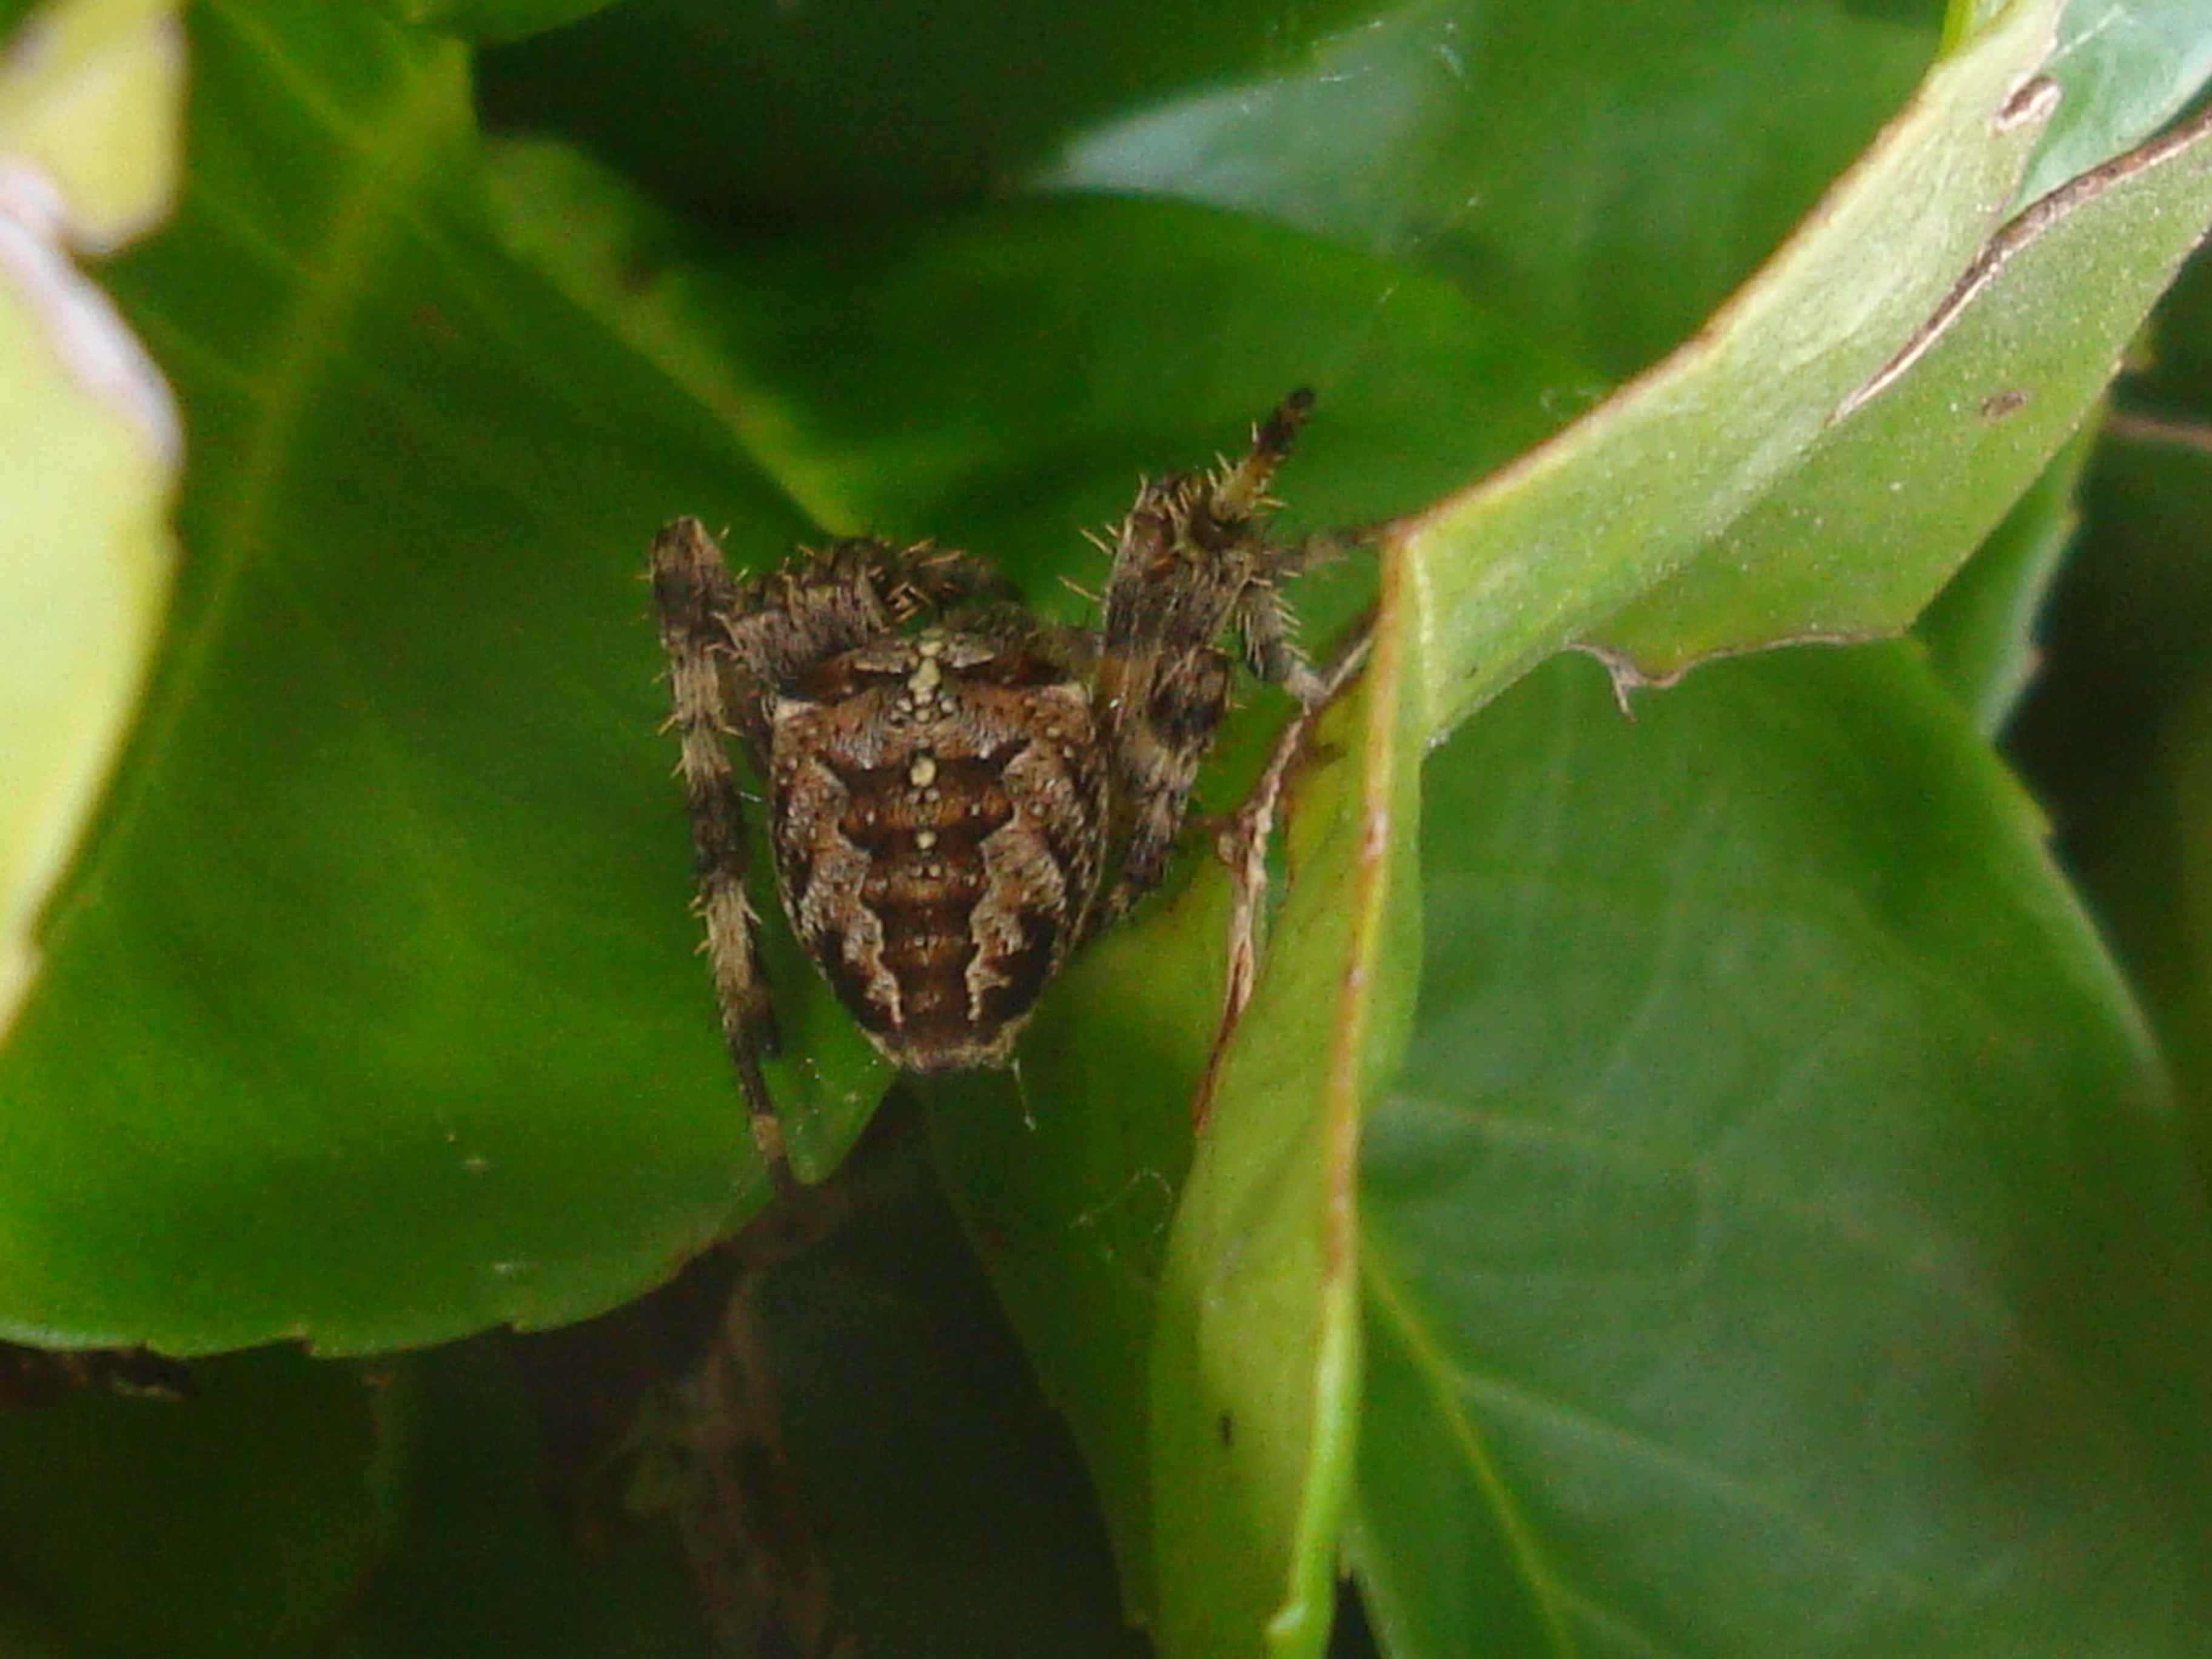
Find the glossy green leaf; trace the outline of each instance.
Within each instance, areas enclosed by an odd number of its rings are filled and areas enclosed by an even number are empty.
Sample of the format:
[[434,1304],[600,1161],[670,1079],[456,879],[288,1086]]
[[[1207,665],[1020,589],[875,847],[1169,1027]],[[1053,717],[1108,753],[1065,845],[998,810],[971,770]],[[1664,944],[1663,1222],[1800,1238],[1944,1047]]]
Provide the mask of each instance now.
[[947,0],[927,8],[700,4],[697,0],[626,0],[577,26],[485,56],[480,82],[488,113],[504,127],[552,131],[581,141],[667,198],[714,219],[803,221],[995,195],[1083,123],[1186,87],[1242,74],[1363,17],[1362,0],[1224,0],[1198,9],[1171,0],[1104,0],[1079,7],[991,0]]
[[2100,392],[2127,342],[2212,219],[2212,120],[2202,120],[2051,196],[2006,227],[1907,355],[1862,391],[1810,445],[1794,470],[1681,572],[1601,626],[1591,639],[1628,678],[1669,679],[1698,659],[1792,637],[1862,638],[1897,629],[1911,618],[2021,495]]
[[71,252],[111,250],[159,218],[173,196],[183,57],[174,20],[152,5],[81,3],[46,11],[25,22],[0,63],[0,727],[9,738],[0,755],[0,1038],[39,969],[39,918],[97,802],[144,678],[167,593],[174,552],[167,527],[179,459],[178,417],[167,385],[102,292],[71,264]]
[[[805,522],[691,401],[497,250],[482,222],[461,56],[349,12],[274,15],[258,7],[210,6],[194,14],[194,168],[177,224],[115,270],[116,286],[188,405],[196,455],[181,511],[189,560],[165,657],[106,823],[51,923],[49,969],[1,1059],[0,1328],[34,1340],[138,1342],[197,1352],[296,1333],[334,1351],[416,1344],[501,1322],[568,1321],[638,1293],[762,1196],[686,914],[686,841],[641,567],[652,529],[681,508],[780,546]],[[866,1115],[881,1073],[811,975],[781,960],[794,1057],[777,1073],[781,1098],[827,1133]]]
[[1714,667],[1624,722],[1591,670],[1566,662],[1533,676],[1434,758],[1427,781],[1427,955],[1414,1037],[1398,1085],[1371,1120],[1362,1187],[1370,1368],[1352,1561],[1393,1659],[1474,1653],[2193,1654],[2211,1588],[2201,1401],[2212,1374],[2203,1319],[2212,1233],[2149,1043],[2094,933],[2041,849],[2039,818],[1905,647],[1779,655]]
[[1048,1400],[1066,1419],[1084,1456],[1114,1547],[1123,1606],[1133,1621],[1151,1622],[1159,1604],[1148,1384],[1160,1273],[1171,1222],[1191,1155],[1190,1091],[1203,1069],[1217,1024],[1228,906],[1218,884],[1201,881],[1150,907],[1141,921],[1103,939],[1069,970],[1034,1023],[1017,1079],[931,1088],[931,1131],[945,1182]]
[[1362,1117],[1395,1069],[1412,1009],[1421,911],[1413,875],[1423,741],[1419,594],[1395,564],[1387,564],[1369,659],[1354,690],[1324,713],[1302,740],[1311,760],[1287,777],[1284,891],[1279,910],[1255,927],[1259,972],[1251,1002],[1224,1039],[1197,1100],[1204,1119],[1164,1262],[1151,1376],[1161,1646],[1167,1655],[1320,1655],[1332,1625],[1338,1532],[1350,1480],[1360,1395],[1356,1187]]
[[[1418,507],[1474,465],[1499,462],[1555,424],[1543,402],[1573,365],[1444,282],[1261,222],[1165,203],[1035,201],[723,248],[636,199],[635,192],[565,148],[520,142],[499,147],[495,179],[510,241],[723,417],[809,513],[831,530],[936,538],[976,550],[1023,580],[1037,605],[1073,620],[1089,604],[1054,578],[1095,588],[1103,564],[1077,530],[1117,520],[1140,471],[1190,464],[1242,439],[1250,422],[1298,384],[1318,392],[1319,468],[1299,462],[1293,506],[1309,527],[1368,521]],[[1327,343],[1340,337],[1362,343],[1349,357]]]
[[1301,46],[1293,42],[1251,76],[1081,130],[1037,181],[1043,188],[1171,196],[1270,218],[1451,277],[1583,364],[1554,396],[1562,416],[1603,392],[1603,379],[1638,370],[1677,343],[1761,261],[1906,98],[1936,49],[1936,8],[1863,7],[1834,0],[1641,0],[1634,6],[1566,7],[1412,0]]
[[1425,652],[1432,727],[1441,733],[1565,641],[1583,634],[1692,559],[1705,544],[1790,473],[1838,406],[1908,339],[1995,224],[1995,209],[2010,192],[2046,108],[2022,89],[2048,47],[2053,8],[2016,0],[1984,32],[1935,67],[1916,98],[1787,244],[1688,344],[1591,415],[1480,487],[1447,500],[1403,528],[1407,548],[1429,590],[1431,638]]
[[2070,0],[2061,21],[2056,48],[2044,69],[2064,94],[2015,200],[2023,204],[2140,143],[2184,106],[2212,77],[2212,14],[2195,0]]
[[181,1402],[81,1395],[40,1411],[0,1413],[0,1605],[47,1624],[64,1652],[158,1659],[223,1659],[242,1653],[306,1653],[337,1622],[392,1530],[407,1461],[406,1405],[389,1384],[367,1385],[356,1369],[277,1351],[228,1358],[198,1367],[198,1397]]

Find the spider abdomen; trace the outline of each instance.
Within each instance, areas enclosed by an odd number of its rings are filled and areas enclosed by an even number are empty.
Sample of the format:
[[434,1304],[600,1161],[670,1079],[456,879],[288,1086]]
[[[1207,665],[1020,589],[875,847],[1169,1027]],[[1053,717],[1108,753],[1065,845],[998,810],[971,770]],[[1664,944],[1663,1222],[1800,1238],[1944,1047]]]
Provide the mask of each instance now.
[[896,1065],[921,1073],[1007,1064],[1019,1029],[1079,934],[1099,885],[1107,820],[1106,780],[1088,689],[1064,666],[1026,648],[971,633],[927,633],[914,640],[891,636],[814,664],[777,695],[769,714],[771,831],[779,884],[794,931],[877,1047]]
[[[1112,562],[1095,628],[1038,616],[988,562],[956,547],[846,536],[740,577],[699,518],[675,518],[653,539],[650,572],[672,694],[704,931],[723,1033],[762,1156],[781,1191],[792,1186],[781,1123],[759,1061],[780,1040],[747,875],[744,798],[727,749],[737,739],[767,783],[775,877],[795,933],[879,1050],[898,1066],[923,1073],[1010,1065],[1018,1030],[1068,956],[1158,887],[1183,829],[1197,773],[1224,715],[1237,659],[1313,710],[1358,662],[1357,648],[1326,682],[1298,650],[1281,585],[1329,551],[1326,544],[1274,541],[1268,487],[1313,404],[1301,389],[1253,428],[1250,449],[1236,462],[1147,479],[1112,538]],[[1348,549],[1372,538],[1354,532],[1329,541]]]

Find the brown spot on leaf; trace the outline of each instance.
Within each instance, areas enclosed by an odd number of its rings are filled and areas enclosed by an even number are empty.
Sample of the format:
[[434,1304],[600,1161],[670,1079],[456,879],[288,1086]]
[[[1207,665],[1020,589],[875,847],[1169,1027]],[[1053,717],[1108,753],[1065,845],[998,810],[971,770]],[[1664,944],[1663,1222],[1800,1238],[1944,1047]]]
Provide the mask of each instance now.
[[1992,124],[1994,130],[2001,133],[2023,124],[2045,119],[2058,103],[2062,92],[2057,82],[2039,75],[2027,80],[2010,94],[1998,111]]

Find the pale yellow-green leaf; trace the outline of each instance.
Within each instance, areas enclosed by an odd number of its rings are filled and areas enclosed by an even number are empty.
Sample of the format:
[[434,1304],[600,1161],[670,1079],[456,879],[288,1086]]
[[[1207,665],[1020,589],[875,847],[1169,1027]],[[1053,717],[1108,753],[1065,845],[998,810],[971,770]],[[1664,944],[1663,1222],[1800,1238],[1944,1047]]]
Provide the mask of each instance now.
[[41,173],[54,184],[65,207],[70,240],[81,252],[106,252],[148,228],[165,213],[175,193],[185,82],[185,42],[174,4],[158,0],[76,0],[43,8],[25,20],[0,58],[0,155]]
[[148,4],[91,3],[50,9],[28,21],[0,67],[0,728],[8,737],[0,752],[0,1030],[36,971],[36,920],[91,814],[130,718],[157,634],[174,556],[167,521],[180,454],[177,417],[163,379],[100,290],[73,264],[71,248],[107,247],[160,216],[173,191],[180,124],[181,48],[173,17]]

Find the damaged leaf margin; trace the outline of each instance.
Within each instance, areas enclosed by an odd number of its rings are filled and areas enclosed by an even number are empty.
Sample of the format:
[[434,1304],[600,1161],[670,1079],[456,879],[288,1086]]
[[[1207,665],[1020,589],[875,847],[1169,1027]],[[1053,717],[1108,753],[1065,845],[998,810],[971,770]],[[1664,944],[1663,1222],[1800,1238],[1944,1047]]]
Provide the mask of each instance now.
[[1170,1235],[1152,1352],[1152,1428],[1159,1638],[1167,1654],[1266,1652],[1281,1659],[1321,1653],[1331,1626],[1337,1537],[1350,1489],[1361,1389],[1356,1188],[1359,1126],[1366,1108],[1393,1074],[1407,1036],[1419,952],[1419,907],[1415,861],[1422,740],[1419,592],[1395,550],[1384,550],[1381,601],[1364,672],[1310,724],[1286,777],[1284,896],[1268,928],[1266,970],[1217,1054],[1204,1102],[1207,1123]]
[[1699,550],[1794,470],[1839,402],[1875,373],[1925,319],[1997,225],[2051,109],[2035,74],[2051,48],[2059,7],[2051,0],[2018,0],[1933,69],[1911,101],[1782,246],[1691,341],[1583,419],[1487,478],[1392,527],[1424,592],[1426,728],[1435,742],[1502,687],[1689,565]]
[[2001,228],[1909,343],[1843,403],[1794,474],[1719,535],[1697,563],[1605,623],[1583,643],[1608,666],[1619,691],[1670,684],[1702,661],[1783,642],[1861,642],[1906,627],[2012,507],[2100,399],[2129,341],[2212,221],[2212,109],[2051,193]]

